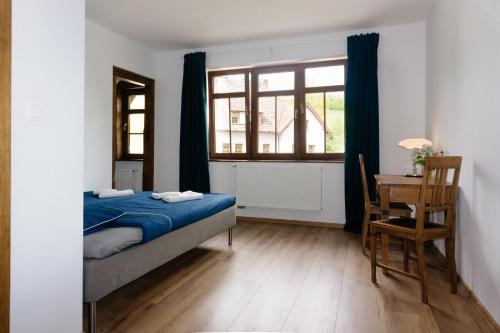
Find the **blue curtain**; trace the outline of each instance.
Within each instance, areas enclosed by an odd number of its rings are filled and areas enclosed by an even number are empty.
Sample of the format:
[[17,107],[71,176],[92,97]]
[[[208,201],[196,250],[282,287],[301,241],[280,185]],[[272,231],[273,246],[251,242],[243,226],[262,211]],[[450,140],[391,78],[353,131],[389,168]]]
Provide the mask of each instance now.
[[365,165],[371,197],[375,195],[374,175],[379,173],[379,114],[378,97],[377,54],[379,35],[374,33],[347,37],[348,50],[347,71],[345,91],[345,187],[345,208],[346,222],[344,230],[358,233],[362,230],[364,206],[358,154],[363,154],[365,159]]
[[206,193],[210,192],[209,169],[208,158],[206,100],[206,55],[202,52],[195,53],[184,55],[184,68],[182,90],[181,121],[180,136],[180,156],[179,187],[181,191],[191,190]]

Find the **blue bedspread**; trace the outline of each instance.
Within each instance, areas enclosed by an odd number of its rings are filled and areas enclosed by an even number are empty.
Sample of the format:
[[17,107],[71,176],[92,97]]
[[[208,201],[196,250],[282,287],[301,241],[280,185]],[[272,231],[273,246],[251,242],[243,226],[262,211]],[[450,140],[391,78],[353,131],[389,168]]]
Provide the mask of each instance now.
[[142,243],[147,242],[169,232],[208,217],[228,208],[235,204],[235,196],[222,194],[204,194],[204,199],[175,203],[168,203],[162,200],[156,200],[151,197],[151,192],[136,192],[133,196],[103,199],[99,199],[90,192],[84,192],[84,235],[96,232],[108,227],[142,227],[143,235]]

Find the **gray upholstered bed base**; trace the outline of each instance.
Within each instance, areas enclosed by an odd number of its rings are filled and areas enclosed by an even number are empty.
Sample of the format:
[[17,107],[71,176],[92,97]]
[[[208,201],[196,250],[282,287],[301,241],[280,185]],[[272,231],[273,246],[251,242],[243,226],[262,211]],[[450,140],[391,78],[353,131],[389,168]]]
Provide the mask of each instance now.
[[89,311],[89,331],[93,332],[95,328],[95,302],[121,287],[175,258],[225,230],[229,230],[229,244],[232,240],[231,229],[236,224],[235,213],[235,205],[214,215],[169,233],[144,244],[133,246],[121,252],[102,259],[84,259],[83,279],[84,283],[83,298],[84,302],[90,304]]

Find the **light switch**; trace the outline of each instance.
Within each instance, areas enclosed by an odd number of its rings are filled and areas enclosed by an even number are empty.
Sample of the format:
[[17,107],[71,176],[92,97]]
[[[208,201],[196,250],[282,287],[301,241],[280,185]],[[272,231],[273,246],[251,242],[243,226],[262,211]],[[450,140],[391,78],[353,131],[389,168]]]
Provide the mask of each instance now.
[[28,102],[26,105],[25,110],[25,117],[26,121],[31,122],[43,122],[44,120],[44,111],[42,107],[39,103]]

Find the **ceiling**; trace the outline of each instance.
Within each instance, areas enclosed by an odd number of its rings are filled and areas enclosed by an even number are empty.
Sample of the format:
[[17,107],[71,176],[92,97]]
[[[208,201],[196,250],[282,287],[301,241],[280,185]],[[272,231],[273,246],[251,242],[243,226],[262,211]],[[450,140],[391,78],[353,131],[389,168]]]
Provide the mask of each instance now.
[[86,0],[86,16],[91,20],[148,47],[158,50],[169,50],[185,48],[196,48],[228,42],[235,42],[301,35],[312,33],[359,29],[388,25],[416,22],[425,20],[435,0],[244,0]]

